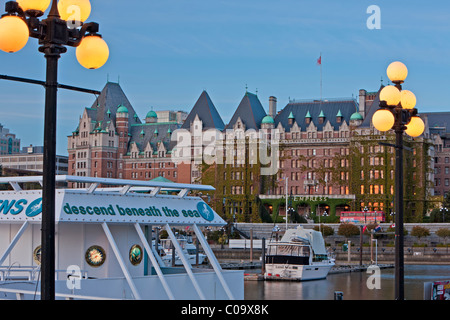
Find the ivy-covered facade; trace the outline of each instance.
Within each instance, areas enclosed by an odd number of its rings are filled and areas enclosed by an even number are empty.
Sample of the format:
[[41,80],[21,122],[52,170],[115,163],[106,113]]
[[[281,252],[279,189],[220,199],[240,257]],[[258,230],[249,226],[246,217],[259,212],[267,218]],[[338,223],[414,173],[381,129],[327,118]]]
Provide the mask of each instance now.
[[[219,142],[219,150],[226,145],[232,152],[223,151],[220,163],[202,165],[201,183],[213,185],[216,189],[209,197],[211,206],[228,221],[245,222],[283,222],[288,211],[289,221],[302,221],[312,219],[317,222],[338,222],[342,211],[361,211],[366,207],[371,211],[383,211],[388,222],[393,220],[395,153],[392,147],[386,145],[395,141],[393,132],[380,133],[371,125],[371,119],[379,104],[378,92],[364,92],[358,103],[352,98],[321,101],[290,101],[279,113],[272,104],[267,115],[257,96],[246,92],[230,122],[221,132],[245,133],[251,131],[271,136],[272,144],[275,140],[278,146],[270,145],[271,152],[276,152],[276,171],[269,175],[261,174],[264,165],[260,161],[250,162],[252,145],[250,139],[232,140],[232,143]],[[431,208],[432,186],[432,173],[431,164],[433,149],[431,140],[427,136],[414,139],[405,136],[404,167],[404,194],[405,222],[422,222],[425,215]],[[245,154],[244,161],[238,162],[240,152]]]

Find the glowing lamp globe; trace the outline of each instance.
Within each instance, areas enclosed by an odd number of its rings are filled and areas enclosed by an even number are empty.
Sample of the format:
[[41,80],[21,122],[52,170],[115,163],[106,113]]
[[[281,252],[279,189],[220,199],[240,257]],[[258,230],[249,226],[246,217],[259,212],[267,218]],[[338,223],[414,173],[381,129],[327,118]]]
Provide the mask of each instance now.
[[407,109],[412,109],[415,107],[416,103],[416,96],[411,91],[407,90],[402,90],[401,93],[401,102],[402,108]]
[[16,0],[16,1],[22,9],[23,11],[34,10],[38,11],[45,12],[49,6],[51,0]]
[[103,66],[107,61],[109,57],[109,50],[108,46],[104,40],[100,36],[96,35],[93,35],[84,37],[79,46],[78,46],[76,50],[76,56],[79,63],[84,67],[88,69],[97,69]]
[[16,16],[5,16],[0,19],[0,50],[4,51],[8,53],[12,53],[16,52],[20,50],[25,46],[28,41],[29,35],[29,30],[27,24],[20,18]]
[[89,0],[59,0],[58,5],[58,10],[62,20],[68,21],[72,21],[85,22],[88,18],[91,12],[91,5]]
[[386,101],[387,104],[391,106],[395,106],[399,104],[401,100],[401,94],[399,90],[394,86],[389,85],[391,86],[385,86],[381,91],[379,97],[381,102],[382,101]]
[[384,109],[380,109],[375,112],[372,118],[372,122],[374,126],[377,130],[382,132],[390,130],[393,126],[395,121],[394,116],[391,111]]
[[408,69],[402,62],[396,61],[390,64],[387,69],[387,74],[390,80],[395,83],[403,83],[406,78],[408,74]]
[[420,117],[414,116],[412,118],[411,116],[411,120],[406,126],[405,134],[406,133],[412,137],[416,137],[420,136],[424,132],[425,126],[423,121]]

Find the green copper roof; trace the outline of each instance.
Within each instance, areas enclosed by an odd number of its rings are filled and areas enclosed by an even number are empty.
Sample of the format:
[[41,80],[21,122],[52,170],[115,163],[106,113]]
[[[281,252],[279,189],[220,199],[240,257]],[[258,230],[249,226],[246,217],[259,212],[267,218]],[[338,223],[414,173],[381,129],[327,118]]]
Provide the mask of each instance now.
[[294,119],[295,118],[292,112],[291,111],[288,117],[288,119]]
[[128,113],[128,110],[125,106],[121,105],[120,105],[117,110],[117,113]]
[[321,117],[325,118],[325,116],[323,112],[323,111],[322,109],[319,115],[319,117]]
[[170,180],[160,176],[159,176],[149,181],[156,182],[174,182]]
[[157,115],[155,111],[152,110],[147,113],[146,118],[157,118]]
[[339,110],[337,115],[335,116],[338,117],[343,117],[342,112],[341,114],[341,110]]
[[352,114],[350,118],[350,120],[363,120],[363,119],[362,115],[358,112],[356,112]]
[[305,118],[312,118],[310,113],[309,110],[305,116]]
[[262,124],[272,124],[274,123],[274,119],[270,116],[269,115],[265,116],[262,120]]

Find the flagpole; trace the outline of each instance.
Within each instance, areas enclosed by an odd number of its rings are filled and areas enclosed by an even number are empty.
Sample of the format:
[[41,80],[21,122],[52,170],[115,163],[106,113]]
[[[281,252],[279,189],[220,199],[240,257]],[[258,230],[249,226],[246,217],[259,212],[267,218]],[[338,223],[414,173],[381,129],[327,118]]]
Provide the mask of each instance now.
[[286,181],[286,232],[288,228],[288,177],[285,177]]
[[322,53],[320,53],[320,101],[322,101],[322,64],[321,57]]

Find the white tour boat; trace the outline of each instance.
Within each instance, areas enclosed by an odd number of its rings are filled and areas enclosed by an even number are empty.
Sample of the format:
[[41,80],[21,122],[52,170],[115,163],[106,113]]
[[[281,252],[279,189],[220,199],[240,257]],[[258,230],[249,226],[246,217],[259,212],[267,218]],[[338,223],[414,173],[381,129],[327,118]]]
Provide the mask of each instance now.
[[[222,269],[200,229],[211,226],[222,226],[226,224],[200,197],[188,196],[190,190],[215,190],[210,186],[144,181],[66,176],[56,176],[57,184],[77,183],[87,187],[80,189],[61,188],[55,191],[55,270],[55,299],[100,299],[185,300],[244,299],[244,271]],[[22,190],[24,183],[42,183],[42,177],[2,177],[0,184],[10,184],[14,191],[0,191],[0,299],[40,299],[41,233],[42,203],[42,190]],[[172,227],[192,228],[212,268],[195,268],[189,261],[173,232]],[[165,229],[174,245],[183,267],[167,267],[152,243],[152,229],[157,227]]]
[[295,229],[288,229],[285,233],[280,241],[271,242],[268,246],[265,261],[265,272],[264,277],[268,280],[294,280],[298,281],[324,279],[334,265],[334,259],[330,258],[326,250],[323,237],[320,232],[309,229],[305,229],[300,226]]

